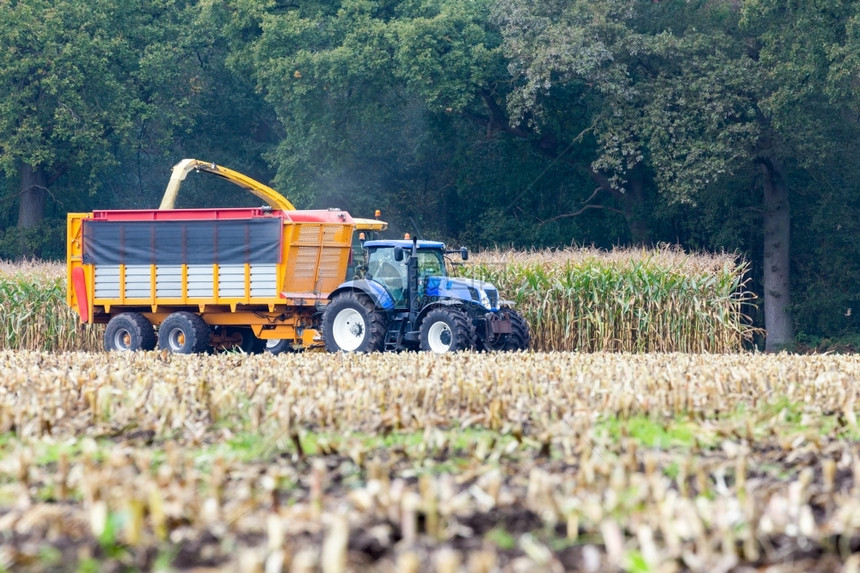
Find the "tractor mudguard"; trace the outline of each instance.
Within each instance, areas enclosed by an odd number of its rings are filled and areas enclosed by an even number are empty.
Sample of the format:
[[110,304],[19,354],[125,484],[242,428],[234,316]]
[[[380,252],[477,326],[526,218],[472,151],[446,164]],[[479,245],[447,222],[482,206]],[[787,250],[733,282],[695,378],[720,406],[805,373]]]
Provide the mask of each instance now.
[[464,301],[456,299],[443,299],[434,301],[426,305],[421,309],[416,318],[416,324],[420,324],[424,317],[431,311],[435,309],[449,307],[460,307],[464,309],[467,308],[468,301]]
[[371,299],[378,308],[385,310],[393,309],[395,304],[391,295],[383,286],[378,283],[364,279],[347,281],[343,283],[329,295],[329,300],[334,299],[338,294],[348,291],[355,291],[363,293],[370,297]]

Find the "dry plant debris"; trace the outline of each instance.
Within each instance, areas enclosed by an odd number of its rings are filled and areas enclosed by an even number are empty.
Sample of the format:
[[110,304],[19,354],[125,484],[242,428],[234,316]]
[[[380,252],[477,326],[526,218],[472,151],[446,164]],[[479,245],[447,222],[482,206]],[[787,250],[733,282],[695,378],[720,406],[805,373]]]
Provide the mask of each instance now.
[[363,356],[319,354],[182,356],[156,353],[107,354],[0,351],[0,570],[325,571],[517,572],[534,571],[857,571],[860,546],[860,441],[856,406],[860,358],[851,356],[524,353],[435,355],[412,353]]

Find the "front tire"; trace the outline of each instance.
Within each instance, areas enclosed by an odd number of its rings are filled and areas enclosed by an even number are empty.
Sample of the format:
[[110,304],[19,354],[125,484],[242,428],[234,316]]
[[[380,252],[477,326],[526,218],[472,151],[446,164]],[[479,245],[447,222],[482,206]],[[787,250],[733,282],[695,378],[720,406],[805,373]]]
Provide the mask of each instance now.
[[209,325],[198,315],[190,312],[180,311],[169,315],[161,324],[158,331],[158,345],[160,349],[179,354],[189,354],[202,353],[208,349],[211,333]]
[[122,313],[111,318],[104,332],[104,348],[108,351],[134,351],[141,350],[146,351],[155,349],[156,343],[156,336],[153,326],[148,319],[139,313]]
[[323,318],[322,330],[326,349],[330,352],[371,352],[383,350],[386,327],[386,322],[384,314],[377,310],[370,298],[363,294],[347,292],[339,295],[327,305]]
[[457,308],[437,308],[429,312],[421,323],[420,330],[420,349],[440,353],[474,349],[476,341],[476,332],[473,323],[465,312]]

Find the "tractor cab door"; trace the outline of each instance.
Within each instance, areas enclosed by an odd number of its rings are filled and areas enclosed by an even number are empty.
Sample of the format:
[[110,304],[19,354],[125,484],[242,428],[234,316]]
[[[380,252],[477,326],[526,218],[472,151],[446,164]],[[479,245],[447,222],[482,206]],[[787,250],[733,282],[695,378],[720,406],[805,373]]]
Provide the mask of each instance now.
[[379,247],[368,249],[366,278],[372,280],[384,286],[391,295],[395,303],[395,307],[401,308],[406,306],[407,272],[406,259],[399,262],[395,260],[393,247]]

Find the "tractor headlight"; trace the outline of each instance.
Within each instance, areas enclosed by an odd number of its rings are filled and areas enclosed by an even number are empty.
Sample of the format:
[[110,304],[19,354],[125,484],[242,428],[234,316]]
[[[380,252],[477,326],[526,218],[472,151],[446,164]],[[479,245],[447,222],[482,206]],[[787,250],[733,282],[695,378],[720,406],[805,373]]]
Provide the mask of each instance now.
[[490,299],[488,295],[484,289],[479,289],[480,297],[480,303],[484,308],[491,309]]

